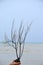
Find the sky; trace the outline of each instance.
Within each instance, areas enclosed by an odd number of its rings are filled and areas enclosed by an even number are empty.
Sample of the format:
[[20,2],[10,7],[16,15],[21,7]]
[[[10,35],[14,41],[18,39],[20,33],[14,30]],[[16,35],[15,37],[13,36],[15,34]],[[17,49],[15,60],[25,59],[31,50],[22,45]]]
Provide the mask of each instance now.
[[10,39],[11,32],[11,28],[13,20],[14,20],[14,29],[17,31],[19,28],[21,21],[23,21],[24,28],[26,28],[28,24],[29,25],[33,20],[33,23],[32,24],[29,32],[26,39],[26,42],[39,42],[37,43],[42,42],[43,42],[43,0],[0,0],[0,42],[6,40],[4,38],[5,34],[5,32]]

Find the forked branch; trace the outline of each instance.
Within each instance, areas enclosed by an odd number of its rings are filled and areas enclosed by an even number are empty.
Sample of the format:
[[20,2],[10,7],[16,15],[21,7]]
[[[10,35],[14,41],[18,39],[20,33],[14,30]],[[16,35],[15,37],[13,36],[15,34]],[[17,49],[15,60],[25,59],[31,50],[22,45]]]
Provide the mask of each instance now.
[[[24,31],[24,27],[22,23],[22,21],[19,28],[18,35],[15,33],[15,31],[13,32],[14,25],[14,21],[13,20],[11,31],[11,39],[10,41],[6,35],[5,37],[6,41],[9,45],[10,46],[11,46],[15,49],[16,53],[17,59],[19,58],[19,61],[21,59],[24,49],[25,41],[28,33],[32,24],[32,21],[29,25],[28,27],[27,25],[27,28],[24,35],[23,36]],[[18,43],[19,45],[19,52],[18,51]],[[12,45],[11,45],[8,43],[12,43]],[[17,35],[18,37],[15,36]],[[18,52],[19,54],[18,56]],[[16,39],[17,39],[17,40],[16,41]],[[22,45],[23,45],[23,46],[22,47]]]

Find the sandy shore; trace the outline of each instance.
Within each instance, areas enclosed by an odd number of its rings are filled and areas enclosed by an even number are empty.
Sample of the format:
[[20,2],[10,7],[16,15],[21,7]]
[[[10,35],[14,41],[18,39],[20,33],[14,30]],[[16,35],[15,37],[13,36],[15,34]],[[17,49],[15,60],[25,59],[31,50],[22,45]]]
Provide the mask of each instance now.
[[[24,52],[22,58],[21,59],[21,63],[22,61],[21,65],[43,65],[43,44],[32,44],[28,43],[30,44],[25,44]],[[9,65],[10,62],[16,58],[15,54],[15,50],[13,48],[9,47],[6,45],[1,46],[0,44],[0,65]]]

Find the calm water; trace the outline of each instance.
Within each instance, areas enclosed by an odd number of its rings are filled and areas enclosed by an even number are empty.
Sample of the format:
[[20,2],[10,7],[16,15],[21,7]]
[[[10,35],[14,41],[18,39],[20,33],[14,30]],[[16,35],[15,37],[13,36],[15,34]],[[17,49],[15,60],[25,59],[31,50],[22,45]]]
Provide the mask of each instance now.
[[[25,49],[22,58],[21,58],[21,65],[43,65],[43,44],[27,44],[25,45]],[[13,60],[16,59],[15,51],[14,53],[12,53],[12,49],[10,48],[9,53],[8,50],[7,50],[7,53],[5,49],[8,49],[2,46],[0,47],[0,49],[2,48],[2,50],[5,50],[5,51],[3,51],[1,52],[1,50],[0,50],[0,65],[9,65]],[[4,48],[5,48],[5,49]],[[8,48],[9,49],[9,48]]]
[[[40,54],[39,56],[37,55],[30,55],[32,54],[28,55],[29,54],[26,55],[24,54],[21,60],[21,65],[43,65],[43,58]],[[15,58],[14,54],[6,54],[2,53],[4,54],[0,54],[0,65],[9,65]],[[35,58],[35,56],[36,56],[36,57]]]

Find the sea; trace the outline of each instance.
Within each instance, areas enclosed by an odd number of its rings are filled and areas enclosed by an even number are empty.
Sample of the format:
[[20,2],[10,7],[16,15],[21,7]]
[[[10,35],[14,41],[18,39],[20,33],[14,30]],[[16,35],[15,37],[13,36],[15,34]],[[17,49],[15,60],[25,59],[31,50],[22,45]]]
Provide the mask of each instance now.
[[[21,58],[21,65],[43,65],[43,44],[38,44],[40,43],[36,44],[28,43],[30,44],[25,44],[24,50],[23,54]],[[0,44],[0,65],[9,65],[12,61],[16,59],[15,49],[12,49],[14,48],[7,46],[9,45],[4,44]]]

